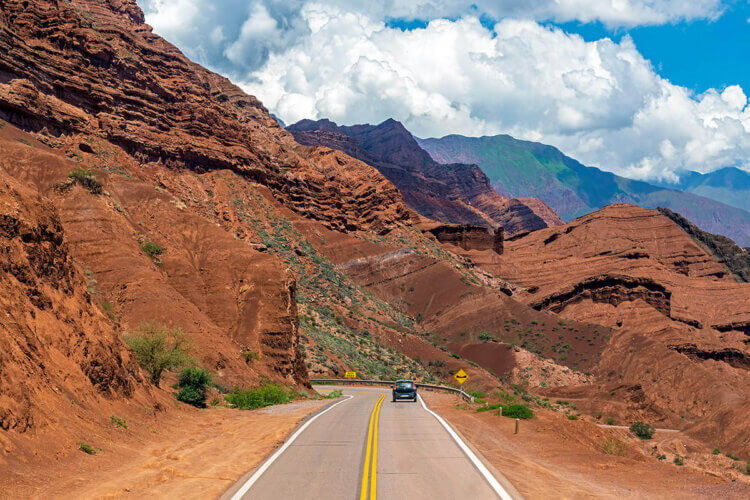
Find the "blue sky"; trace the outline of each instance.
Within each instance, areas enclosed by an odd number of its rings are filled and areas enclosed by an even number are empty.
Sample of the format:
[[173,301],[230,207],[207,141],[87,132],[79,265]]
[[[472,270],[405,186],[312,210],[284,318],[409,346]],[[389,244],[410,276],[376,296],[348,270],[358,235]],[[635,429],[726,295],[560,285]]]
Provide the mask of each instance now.
[[740,0],[377,0],[137,0],[155,31],[182,49],[190,58],[226,76],[249,93],[258,97],[271,112],[289,124],[304,118],[327,118],[341,124],[377,123],[393,117],[419,137],[438,137],[450,134],[473,136],[504,134],[553,145],[583,163],[637,179],[675,181],[685,170],[707,172],[732,165],[750,171],[750,60],[750,3]]
[[696,20],[658,26],[644,26],[627,29],[607,29],[601,22],[589,23],[570,22],[557,25],[567,32],[581,34],[588,42],[609,36],[617,41],[626,33],[633,39],[638,50],[654,64],[660,75],[675,84],[687,87],[699,93],[705,92],[709,88],[721,88],[737,83],[744,89],[750,89],[750,3],[736,2],[727,6],[723,15],[718,20]]

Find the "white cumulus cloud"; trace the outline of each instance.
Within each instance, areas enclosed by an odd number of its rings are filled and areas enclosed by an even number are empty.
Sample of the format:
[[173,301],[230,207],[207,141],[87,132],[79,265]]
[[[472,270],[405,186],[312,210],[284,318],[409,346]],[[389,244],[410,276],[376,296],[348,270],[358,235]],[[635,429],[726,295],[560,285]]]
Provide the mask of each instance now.
[[[228,75],[289,124],[303,118],[329,118],[342,124],[377,123],[391,117],[403,122],[416,135],[423,137],[451,134],[478,135],[508,133],[517,137],[553,144],[580,161],[632,177],[672,179],[680,169],[708,171],[731,164],[750,169],[750,107],[743,89],[734,85],[696,95],[661,78],[626,35],[618,42],[606,38],[591,42],[556,28],[538,24],[541,19],[597,21],[618,25],[648,24],[718,16],[722,9],[718,1],[601,0],[505,1],[417,0],[413,2],[276,1],[272,0],[209,2],[195,14],[191,9],[174,7],[184,0],[152,0],[143,7],[155,29],[204,64]],[[427,27],[405,31],[388,26],[387,17],[430,18]],[[161,21],[166,12],[180,12],[181,21]],[[501,20],[488,28],[484,14]]]

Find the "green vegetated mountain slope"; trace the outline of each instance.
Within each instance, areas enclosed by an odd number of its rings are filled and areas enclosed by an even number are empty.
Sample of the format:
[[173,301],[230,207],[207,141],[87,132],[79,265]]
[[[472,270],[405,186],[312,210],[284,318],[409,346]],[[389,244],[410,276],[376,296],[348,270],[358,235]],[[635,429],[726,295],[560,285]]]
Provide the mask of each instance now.
[[750,246],[750,212],[699,194],[712,187],[696,187],[696,192],[684,192],[626,178],[592,167],[588,167],[562,153],[557,148],[539,143],[519,140],[507,135],[474,138],[457,135],[451,135],[438,139],[418,139],[420,145],[438,161],[444,163],[455,162],[476,163],[484,170],[499,193],[508,196],[530,196],[538,198],[546,203],[565,220],[570,220],[613,203],[631,203],[648,208],[665,207],[681,214],[704,230],[730,237],[742,246]]
[[744,171],[735,167],[728,167],[705,174],[692,171],[682,174],[677,184],[662,183],[661,186],[697,194],[750,212],[750,173]]

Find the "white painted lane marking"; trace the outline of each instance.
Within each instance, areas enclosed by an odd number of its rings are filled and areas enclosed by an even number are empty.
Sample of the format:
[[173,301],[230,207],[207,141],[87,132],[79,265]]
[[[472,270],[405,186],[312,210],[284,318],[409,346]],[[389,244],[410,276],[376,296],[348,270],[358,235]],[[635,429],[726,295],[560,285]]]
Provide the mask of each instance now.
[[264,463],[259,467],[256,471],[231,498],[231,500],[240,500],[248,491],[253,485],[272,464],[304,431],[307,427],[319,417],[341,404],[355,397],[347,394],[345,399],[332,405],[323,411],[317,414],[307,421]]
[[446,430],[487,481],[499,497],[504,500],[513,500],[513,498],[502,486],[493,475],[471,450],[461,439],[453,429],[446,423],[444,419],[427,407],[421,395],[418,395],[421,405],[427,412],[431,413]]

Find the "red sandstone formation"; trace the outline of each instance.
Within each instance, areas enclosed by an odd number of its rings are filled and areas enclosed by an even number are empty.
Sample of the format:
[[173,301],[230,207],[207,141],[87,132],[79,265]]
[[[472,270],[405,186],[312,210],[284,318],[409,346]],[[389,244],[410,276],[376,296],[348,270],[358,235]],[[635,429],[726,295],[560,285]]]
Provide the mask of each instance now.
[[658,212],[627,205],[610,206],[560,227],[543,230],[506,243],[505,254],[485,268],[519,286],[518,299],[536,309],[557,312],[562,318],[585,320],[613,328],[610,339],[594,372],[604,384],[602,391],[593,386],[578,393],[587,395],[586,407],[592,412],[611,413],[624,418],[623,408],[608,392],[626,395],[626,408],[636,416],[668,426],[686,428],[707,442],[744,454],[750,451],[750,427],[745,416],[750,410],[748,328],[750,324],[750,285],[737,283],[720,264],[689,237],[680,227]]
[[448,225],[442,224],[429,228],[427,231],[433,235],[439,242],[457,246],[464,250],[491,250],[498,254],[502,254],[503,250],[503,230],[500,226],[492,232],[488,231],[484,226],[474,226],[465,224],[459,225]]
[[340,150],[373,166],[398,187],[407,203],[423,216],[444,222],[478,225],[501,226],[507,234],[513,235],[562,224],[562,220],[546,204],[535,198],[520,198],[508,199],[498,194],[492,187],[488,178],[477,165],[457,164],[442,165],[433,160],[418,144],[411,134],[397,121],[390,119],[376,126],[371,125],[339,126],[329,120],[324,119],[319,121],[303,120],[287,128],[300,143],[315,146],[324,146]]

